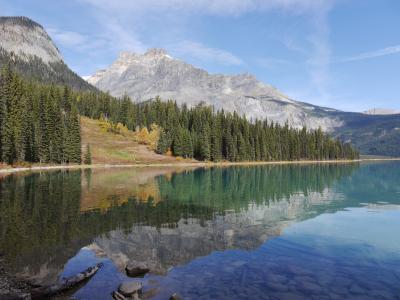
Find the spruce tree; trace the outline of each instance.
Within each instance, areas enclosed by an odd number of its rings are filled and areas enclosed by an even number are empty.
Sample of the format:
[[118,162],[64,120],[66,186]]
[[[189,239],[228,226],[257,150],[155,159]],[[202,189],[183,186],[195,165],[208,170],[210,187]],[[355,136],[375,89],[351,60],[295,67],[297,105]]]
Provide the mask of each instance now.
[[85,155],[84,158],[84,164],[87,165],[91,165],[92,163],[92,158],[90,146],[91,145],[87,144],[86,149]]
[[165,154],[171,146],[172,142],[172,138],[170,132],[166,132],[165,130],[161,130],[159,140],[157,144],[156,152],[160,154]]
[[199,136],[199,141],[198,139],[199,147],[199,156],[200,160],[209,160],[211,159],[210,142],[210,136],[209,131],[208,124],[204,124]]

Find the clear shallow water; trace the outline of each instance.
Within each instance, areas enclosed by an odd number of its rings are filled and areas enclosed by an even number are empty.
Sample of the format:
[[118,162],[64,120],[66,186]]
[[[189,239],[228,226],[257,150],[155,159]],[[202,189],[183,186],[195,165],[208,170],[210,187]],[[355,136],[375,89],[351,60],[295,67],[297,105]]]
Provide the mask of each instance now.
[[[376,163],[356,165],[271,166],[181,171],[177,173],[170,169],[94,171],[90,172],[50,172],[25,176],[15,175],[1,179],[0,233],[1,251],[9,258],[14,272],[28,277],[39,283],[55,281],[64,276],[68,277],[102,260],[104,267],[81,289],[72,293],[76,299],[111,299],[110,293],[124,280],[141,280],[144,284],[144,299],[167,299],[175,291],[185,299],[400,299],[400,177],[400,163]],[[123,268],[128,261],[144,261],[151,265],[153,272],[142,279],[130,279],[124,275]]]

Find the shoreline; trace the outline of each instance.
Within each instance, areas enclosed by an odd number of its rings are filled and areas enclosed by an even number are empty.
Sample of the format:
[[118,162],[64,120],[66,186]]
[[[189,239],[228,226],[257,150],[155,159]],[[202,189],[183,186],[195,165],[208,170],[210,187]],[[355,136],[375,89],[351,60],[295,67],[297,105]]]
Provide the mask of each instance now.
[[28,167],[11,167],[0,169],[0,174],[5,174],[21,172],[37,171],[44,170],[42,171],[69,169],[97,169],[101,168],[105,169],[110,168],[125,168],[168,167],[175,167],[179,168],[192,167],[218,167],[241,166],[273,165],[302,164],[322,164],[345,163],[370,162],[377,161],[400,161],[400,158],[360,158],[362,159],[348,160],[315,160],[285,161],[264,161],[226,162],[187,162],[165,163],[146,163],[124,164],[104,164],[82,165],[36,165]]

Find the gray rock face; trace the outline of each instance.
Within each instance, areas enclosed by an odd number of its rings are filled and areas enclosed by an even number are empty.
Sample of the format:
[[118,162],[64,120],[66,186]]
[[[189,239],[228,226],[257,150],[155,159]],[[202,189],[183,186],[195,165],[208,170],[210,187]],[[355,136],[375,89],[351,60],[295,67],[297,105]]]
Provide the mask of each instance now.
[[327,112],[336,111],[292,100],[275,88],[259,81],[252,75],[247,73],[231,76],[209,73],[168,55],[163,49],[151,49],[142,55],[125,52],[121,53],[119,57],[108,69],[99,71],[86,80],[103,91],[108,91],[116,97],[126,94],[131,97],[133,101],[140,102],[152,99],[159,95],[163,100],[171,99],[176,100],[178,104],[186,103],[189,107],[201,104],[210,105],[216,109],[245,114],[248,118],[274,121],[282,124],[288,121],[291,126],[299,128],[305,125],[309,128],[321,128],[327,131],[331,131],[336,127],[341,126],[342,122],[337,118],[328,116]]
[[44,63],[58,62],[62,62],[63,60],[59,51],[42,26],[26,17],[0,17],[0,47],[11,53],[12,52],[20,58],[24,60],[29,61],[34,55],[42,59]]

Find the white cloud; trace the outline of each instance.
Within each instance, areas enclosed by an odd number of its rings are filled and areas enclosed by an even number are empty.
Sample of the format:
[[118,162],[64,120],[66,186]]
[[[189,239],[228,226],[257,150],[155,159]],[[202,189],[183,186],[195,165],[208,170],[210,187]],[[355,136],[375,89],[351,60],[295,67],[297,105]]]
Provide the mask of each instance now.
[[400,53],[400,45],[395,45],[397,46],[388,47],[374,51],[362,53],[354,56],[343,59],[341,62],[347,62],[363,60],[378,57],[395,54]]
[[200,43],[191,41],[183,41],[175,45],[171,45],[167,48],[175,55],[180,56],[188,56],[193,58],[199,61],[206,62],[212,62],[221,64],[226,65],[242,65],[243,61],[239,58],[231,53],[224,50],[213,48],[208,47]]

